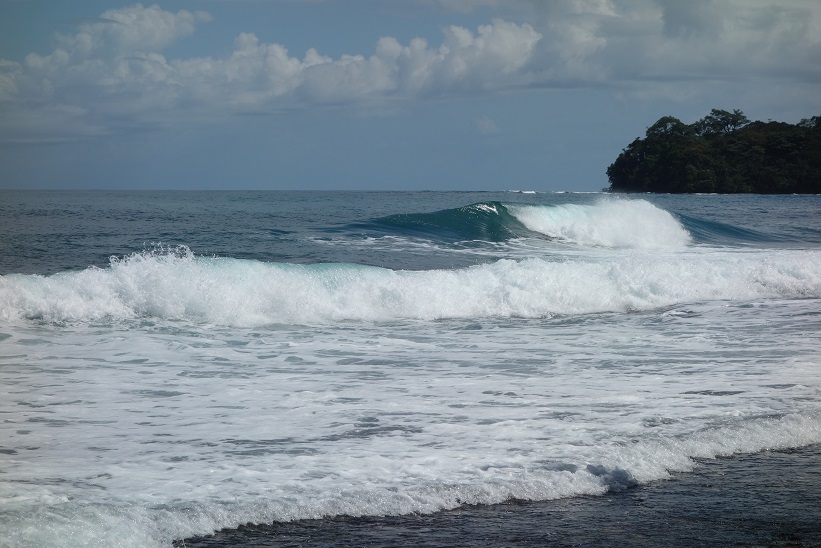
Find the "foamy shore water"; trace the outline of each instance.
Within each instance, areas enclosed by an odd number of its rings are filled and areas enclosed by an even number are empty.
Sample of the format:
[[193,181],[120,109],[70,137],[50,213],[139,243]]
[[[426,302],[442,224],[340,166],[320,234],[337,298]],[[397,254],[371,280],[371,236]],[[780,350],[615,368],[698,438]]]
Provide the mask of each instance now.
[[[635,491],[699,467],[699,460],[821,444],[821,204],[816,197],[622,197],[470,193],[199,193],[5,193],[0,208],[14,230],[0,241],[0,545],[12,547],[168,547],[177,541],[247,524],[330,524],[332,537],[351,524],[375,530],[376,540],[342,544],[417,543],[403,528],[423,528],[428,546],[475,538],[438,525],[435,519],[468,520],[463,528],[495,527],[520,515],[529,544],[549,544],[543,518],[528,517],[531,508],[591,507],[568,527],[608,541],[607,529],[665,531],[678,513],[603,524],[591,496]],[[742,515],[791,507],[767,496],[733,512]],[[705,491],[697,485],[671,507],[692,505]],[[792,481],[801,474],[778,471],[765,476]],[[519,542],[485,533],[491,545]],[[789,517],[811,515],[804,506],[793,506]],[[386,537],[385,523],[401,534]]]
[[213,535],[176,541],[173,546],[192,548],[242,547],[351,546],[395,547],[400,546],[663,546],[821,546],[821,444],[801,448],[755,453],[715,459],[701,459],[693,472],[676,474],[670,479],[606,494],[537,502],[514,501],[502,504],[473,506],[427,515],[356,518],[346,517],[248,526],[221,531]]

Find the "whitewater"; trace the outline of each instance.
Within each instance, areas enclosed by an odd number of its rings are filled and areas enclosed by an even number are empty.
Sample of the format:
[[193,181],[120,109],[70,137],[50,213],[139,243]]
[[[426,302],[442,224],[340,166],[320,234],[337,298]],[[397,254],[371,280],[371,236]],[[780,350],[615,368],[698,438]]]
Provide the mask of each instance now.
[[0,199],[0,546],[157,546],[247,523],[268,523],[329,516],[381,516],[420,513],[513,500],[547,500],[628,489],[694,468],[694,459],[821,444],[821,199],[811,196],[614,196],[599,194],[487,193],[1,192]]

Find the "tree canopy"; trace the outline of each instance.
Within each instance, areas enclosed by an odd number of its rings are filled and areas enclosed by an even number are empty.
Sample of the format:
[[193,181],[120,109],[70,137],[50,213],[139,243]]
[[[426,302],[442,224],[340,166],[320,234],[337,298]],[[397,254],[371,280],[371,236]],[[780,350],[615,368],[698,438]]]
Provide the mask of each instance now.
[[821,193],[821,115],[794,123],[750,121],[740,110],[729,111],[713,109],[708,116],[690,125],[672,116],[664,116],[648,128],[644,138],[637,138],[627,146],[607,170],[611,191],[625,192],[710,193]]

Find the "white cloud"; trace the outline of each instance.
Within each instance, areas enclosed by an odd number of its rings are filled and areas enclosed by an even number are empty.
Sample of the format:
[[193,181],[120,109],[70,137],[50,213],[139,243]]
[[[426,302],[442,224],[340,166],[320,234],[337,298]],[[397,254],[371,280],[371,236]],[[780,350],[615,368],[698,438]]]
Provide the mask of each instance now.
[[520,87],[610,86],[648,96],[669,91],[690,98],[709,82],[792,82],[797,86],[818,86],[821,79],[821,4],[814,0],[565,0],[418,0],[452,10],[493,9],[508,16],[471,30],[457,25],[444,27],[441,43],[434,45],[419,37],[404,44],[387,35],[379,40],[372,53],[326,57],[313,48],[300,57],[290,54],[285,45],[264,42],[251,32],[240,33],[227,53],[217,57],[172,58],[164,53],[169,45],[194,33],[198,24],[211,20],[207,12],[169,11],[156,6],[138,5],[104,12],[98,19],[80,24],[75,33],[57,36],[55,49],[47,55],[30,54],[21,62],[0,59],[0,139],[11,140],[23,133],[94,135],[116,126],[179,123],[206,112],[209,119],[241,111],[257,112],[319,104],[349,104],[372,105],[378,102],[493,92]]
[[0,59],[0,100],[3,98],[10,98],[18,94],[17,82],[20,77],[21,69],[20,65],[15,62]]
[[547,8],[555,4],[547,3],[540,11],[545,14],[536,28],[546,36],[539,49],[543,66],[551,65],[545,54],[553,54],[553,60],[562,60],[561,69],[550,74],[554,79],[566,74],[569,79],[608,81],[617,85],[672,80],[699,82],[712,81],[767,80],[776,69],[785,77],[804,83],[818,80],[821,67],[818,62],[821,46],[821,4],[813,0],[695,0],[684,2],[676,0],[576,0],[576,11],[559,14]]
[[775,73],[799,83],[817,82],[821,76],[821,3],[816,0],[467,0],[418,0],[425,3],[432,2],[455,11],[466,11],[477,6],[494,7],[510,19],[528,21],[543,37],[535,48],[529,65],[534,75],[534,83],[546,86],[577,85],[608,83],[619,87],[633,84],[644,85],[673,79],[703,82],[709,80],[728,82],[766,80]]
[[29,112],[33,123],[43,105],[57,106],[79,117],[73,124],[60,117],[60,124],[67,129],[84,125],[96,127],[107,119],[176,120],[188,109],[208,109],[211,113],[267,110],[320,103],[337,104],[491,90],[520,85],[526,77],[522,70],[541,36],[529,25],[496,20],[474,32],[454,25],[445,29],[443,44],[433,48],[423,39],[414,39],[407,46],[390,37],[381,38],[372,55],[344,55],[335,60],[311,49],[301,58],[292,56],[282,44],[261,42],[253,33],[241,33],[235,40],[232,51],[225,56],[169,59],[162,52],[169,44],[194,32],[196,24],[211,19],[207,13],[182,11],[173,13],[154,6],[140,5],[104,12],[98,20],[81,24],[75,34],[57,37],[57,46],[49,55],[29,54],[21,65],[7,60],[0,63],[0,104],[5,104],[0,120],[13,116],[18,123]]
[[235,103],[234,94],[246,98],[238,103],[261,108],[275,105],[272,101],[280,98],[281,104],[308,103],[348,103],[395,97],[410,98],[422,95],[439,95],[457,90],[468,91],[511,87],[521,82],[523,75],[518,73],[526,63],[541,36],[530,26],[498,20],[480,27],[476,33],[462,27],[452,26],[444,29],[444,42],[437,48],[433,48],[423,39],[414,39],[406,47],[390,36],[380,39],[372,56],[344,55],[337,59],[327,58],[311,48],[302,59],[291,57],[283,45],[261,43],[254,34],[242,34],[236,41],[234,51],[224,59],[193,59],[172,64],[187,83],[196,82],[217,91],[216,100],[228,99],[229,103]]
[[76,33],[69,35],[57,35],[57,47],[50,55],[44,56],[32,53],[26,57],[25,64],[30,69],[55,71],[68,67],[80,65],[91,60],[110,60],[119,57],[159,51],[179,39],[193,34],[196,24],[210,20],[211,16],[204,12],[191,12],[184,10],[174,13],[162,9],[156,5],[145,7],[140,3],[133,6],[104,12],[98,19],[80,24]]

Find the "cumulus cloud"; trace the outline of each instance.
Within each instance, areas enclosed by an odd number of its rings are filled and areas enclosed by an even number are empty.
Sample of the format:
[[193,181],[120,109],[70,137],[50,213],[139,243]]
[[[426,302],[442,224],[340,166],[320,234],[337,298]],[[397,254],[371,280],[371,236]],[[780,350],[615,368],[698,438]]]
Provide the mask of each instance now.
[[141,4],[104,12],[99,18],[80,24],[74,33],[57,36],[54,51],[45,55],[33,53],[18,61],[0,59],[0,139],[32,139],[38,134],[58,139],[61,132],[73,135],[98,135],[130,124],[146,126],[196,119],[201,111],[210,115],[265,111],[321,104],[340,105],[416,100],[442,96],[489,93],[525,87],[604,86],[637,90],[650,97],[655,89],[687,95],[706,81],[752,81],[774,77],[801,85],[818,86],[821,76],[821,4],[814,0],[524,0],[418,0],[450,11],[495,10],[501,16],[473,30],[455,25],[444,27],[439,44],[418,37],[404,44],[390,35],[379,39],[371,53],[353,53],[333,59],[314,49],[295,55],[283,44],[263,42],[252,31],[239,34],[223,56],[178,58],[166,56],[167,46],[194,33],[197,26],[212,19],[207,12],[173,11]]
[[[163,50],[176,40],[192,34],[197,24],[211,19],[207,13],[183,11],[173,13],[154,6],[139,5],[104,12],[99,19],[81,24],[76,33],[57,37],[57,46],[49,55],[29,54],[22,63],[0,60],[0,99],[7,128],[23,129],[26,111],[32,114],[31,132],[41,125],[33,120],[43,105],[76,113],[77,119],[69,125],[61,117],[61,126],[82,134],[97,130],[103,119],[114,117],[124,120],[135,117],[163,119],[162,112],[180,112],[202,108],[225,112],[266,110],[314,104],[334,104],[443,95],[458,92],[472,93],[521,85],[528,79],[524,68],[541,35],[529,25],[496,20],[473,31],[459,26],[446,27],[442,43],[435,47],[418,38],[405,45],[390,37],[381,38],[371,55],[344,55],[334,60],[311,48],[302,57],[293,56],[283,44],[261,42],[254,33],[241,33],[235,40],[231,52],[221,57],[167,58]],[[75,131],[81,125],[88,126],[84,132]]]
[[263,43],[252,33],[243,33],[235,40],[233,52],[223,58],[201,58],[167,62],[159,55],[152,67],[163,74],[156,79],[173,80],[185,95],[200,101],[226,104],[238,107],[259,108],[280,105],[360,102],[394,97],[405,98],[462,91],[506,88],[521,82],[525,76],[520,72],[541,36],[531,27],[498,20],[479,28],[477,33],[455,25],[445,29],[443,43],[434,49],[424,39],[415,39],[405,46],[389,36],[380,39],[372,55],[344,55],[337,59],[324,56],[312,48],[301,58],[292,56],[283,45]]
[[549,86],[560,82],[606,82],[621,86],[674,80],[691,81],[719,80],[728,81],[764,79],[772,76],[774,71],[797,82],[817,82],[821,69],[817,60],[821,51],[821,4],[813,0],[687,0],[574,0],[566,2],[522,1],[513,3],[533,21],[534,27],[545,36],[534,53],[534,65],[540,68],[538,81]]

